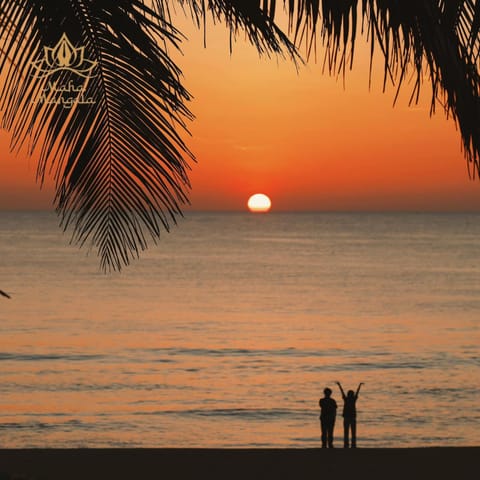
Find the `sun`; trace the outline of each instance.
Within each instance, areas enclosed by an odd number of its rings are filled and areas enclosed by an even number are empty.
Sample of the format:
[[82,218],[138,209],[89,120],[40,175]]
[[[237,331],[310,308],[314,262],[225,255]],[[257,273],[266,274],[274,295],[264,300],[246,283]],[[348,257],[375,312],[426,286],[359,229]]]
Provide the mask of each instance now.
[[248,200],[247,204],[248,208],[251,212],[258,213],[264,213],[268,212],[271,208],[271,202],[270,198],[266,195],[261,193],[258,193],[251,196]]

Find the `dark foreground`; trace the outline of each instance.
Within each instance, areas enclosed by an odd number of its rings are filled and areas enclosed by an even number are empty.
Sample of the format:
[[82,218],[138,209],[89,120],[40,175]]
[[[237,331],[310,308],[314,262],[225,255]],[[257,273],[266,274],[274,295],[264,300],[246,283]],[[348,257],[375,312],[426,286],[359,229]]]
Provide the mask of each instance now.
[[216,478],[225,480],[234,478],[251,479],[287,478],[291,479],[316,478],[337,480],[356,479],[409,480],[413,479],[432,480],[444,479],[457,480],[477,478],[480,463],[480,447],[456,448],[443,448],[329,450],[313,449],[82,449],[62,450],[56,449],[10,450],[0,450],[0,480],[43,480],[150,479],[203,479]]

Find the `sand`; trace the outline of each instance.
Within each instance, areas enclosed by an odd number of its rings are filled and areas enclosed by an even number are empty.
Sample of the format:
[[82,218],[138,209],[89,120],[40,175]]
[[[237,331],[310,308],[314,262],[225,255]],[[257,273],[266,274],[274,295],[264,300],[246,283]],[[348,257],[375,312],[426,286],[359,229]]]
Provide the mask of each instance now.
[[384,480],[407,479],[437,480],[441,479],[458,480],[479,478],[480,468],[480,447],[439,448],[380,449],[253,449],[36,449],[0,449],[0,480],[60,479],[64,480],[127,479],[199,479],[208,478],[229,479],[233,478],[256,479],[285,478],[293,479],[312,478],[341,480],[346,479],[380,479]]

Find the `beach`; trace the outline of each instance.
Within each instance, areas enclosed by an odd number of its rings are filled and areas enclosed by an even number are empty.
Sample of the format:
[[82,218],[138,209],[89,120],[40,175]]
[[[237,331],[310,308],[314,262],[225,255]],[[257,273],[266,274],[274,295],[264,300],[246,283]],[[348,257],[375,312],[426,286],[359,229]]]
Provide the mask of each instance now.
[[423,479],[450,479],[461,480],[474,477],[474,473],[478,471],[478,460],[480,456],[480,447],[434,448],[382,449],[231,449],[10,449],[0,450],[0,480],[29,480],[42,479],[47,480],[114,479],[173,478],[177,479],[190,478],[216,478],[220,479],[239,478],[257,479],[278,478],[309,478],[313,477],[343,479]]

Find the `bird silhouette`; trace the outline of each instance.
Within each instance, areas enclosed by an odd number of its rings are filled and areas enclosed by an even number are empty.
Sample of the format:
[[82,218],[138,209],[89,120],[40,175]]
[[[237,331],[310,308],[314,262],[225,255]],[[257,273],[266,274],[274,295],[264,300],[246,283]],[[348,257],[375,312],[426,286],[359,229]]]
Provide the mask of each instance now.
[[2,290],[0,290],[0,295],[1,295],[9,299],[11,298],[10,295],[9,295]]

